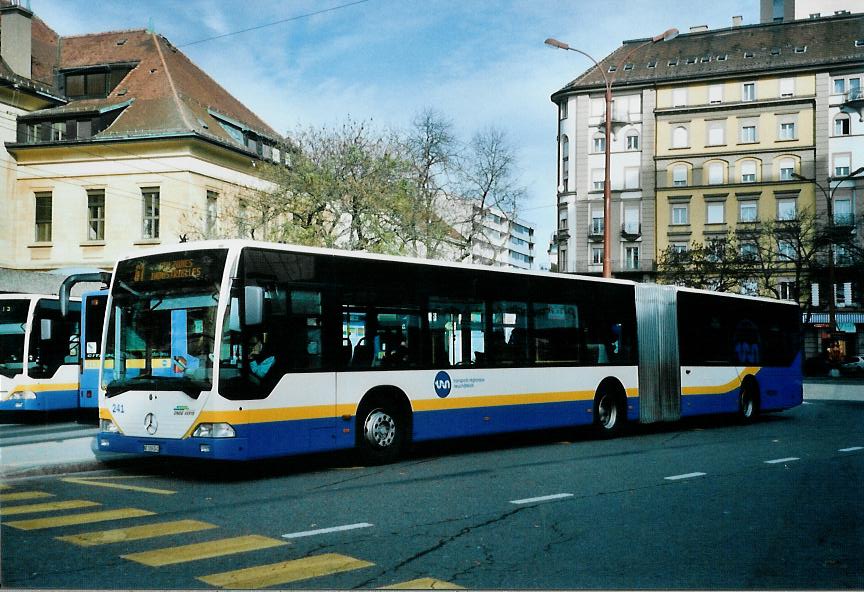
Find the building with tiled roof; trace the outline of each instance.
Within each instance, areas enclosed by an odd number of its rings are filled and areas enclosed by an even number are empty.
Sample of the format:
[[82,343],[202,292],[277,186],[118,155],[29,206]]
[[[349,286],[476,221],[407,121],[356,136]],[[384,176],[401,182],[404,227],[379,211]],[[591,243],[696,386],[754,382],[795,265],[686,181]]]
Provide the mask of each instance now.
[[160,35],[150,31],[132,30],[61,37],[27,8],[12,0],[0,0],[0,102],[5,107],[0,116],[0,206],[5,214],[0,219],[0,266],[34,270],[86,265],[109,267],[120,253],[145,246],[214,234],[222,212],[234,208],[245,191],[267,186],[256,173],[256,161],[283,161],[282,137]]
[[[864,164],[864,104],[860,86],[864,73],[864,15],[843,13],[827,17],[743,26],[736,17],[732,27],[715,30],[699,27],[668,41],[630,40],[551,95],[559,110],[558,177],[558,270],[582,273],[600,273],[603,260],[605,143],[605,74],[612,82],[613,97],[610,177],[612,196],[612,269],[616,276],[652,280],[661,255],[669,249],[679,251],[736,233],[740,238],[760,222],[793,218],[807,209],[825,220],[830,196],[836,225],[855,225],[864,215],[864,178],[841,179]],[[864,351],[864,322],[855,329],[864,296],[864,276],[839,264],[833,291],[823,277],[822,286],[796,285],[792,277],[779,277],[776,288],[782,296],[814,301],[822,312],[834,293],[840,326],[848,331],[847,352]],[[813,329],[808,346],[811,355],[822,346]],[[743,291],[761,290],[755,282],[741,285]]]

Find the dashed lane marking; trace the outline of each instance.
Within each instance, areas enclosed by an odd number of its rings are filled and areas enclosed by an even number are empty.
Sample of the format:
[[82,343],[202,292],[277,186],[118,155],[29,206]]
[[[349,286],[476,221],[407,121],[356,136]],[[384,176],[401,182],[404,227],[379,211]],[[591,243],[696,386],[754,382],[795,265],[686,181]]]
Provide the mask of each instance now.
[[56,537],[59,540],[84,547],[94,546],[113,543],[147,539],[217,528],[217,525],[195,520],[180,520],[133,527],[100,531]]
[[258,535],[248,535],[181,546],[169,547],[161,549],[123,555],[121,557],[135,562],[153,567],[175,564],[274,547],[289,544],[280,540]]
[[663,479],[672,481],[681,480],[699,477],[707,475],[703,472],[693,472],[690,473],[672,476],[666,477]]
[[555,494],[531,498],[512,500],[508,503],[519,505],[543,502],[550,501],[572,497],[575,494],[569,493],[558,493],[560,494]]
[[106,521],[117,520],[154,515],[154,512],[133,508],[123,508],[121,509],[66,515],[47,518],[24,520],[7,522],[6,525],[23,530],[35,530]]
[[790,462],[800,460],[800,458],[798,457],[788,457],[784,458],[776,459],[764,461],[765,464],[776,464]]
[[838,452],[852,452],[862,450],[864,450],[864,447],[859,446],[856,446],[852,447],[840,449],[839,448]]
[[31,513],[36,513],[70,509],[75,509],[87,507],[100,506],[100,503],[86,500],[67,500],[63,501],[41,503],[0,508],[0,515],[5,516],[17,515]]
[[369,523],[357,523],[353,524],[326,528],[292,533],[280,535],[284,538],[289,539],[299,538],[318,535],[364,528],[372,527],[373,525]]
[[71,483],[87,485],[107,488],[120,489],[154,494],[167,495],[174,495],[176,491],[139,486],[116,483],[100,480],[96,480],[99,478],[64,478],[60,481]]
[[0,502],[22,501],[27,500],[40,499],[50,497],[54,497],[54,495],[46,492],[38,491],[24,491],[20,492],[0,494]]
[[421,578],[384,587],[381,589],[391,589],[418,590],[422,589],[427,590],[456,590],[465,588],[452,583],[432,578]]
[[304,558],[220,573],[199,577],[197,579],[210,585],[220,587],[240,589],[253,589],[286,584],[341,572],[350,571],[373,566],[375,564],[343,555],[330,553]]

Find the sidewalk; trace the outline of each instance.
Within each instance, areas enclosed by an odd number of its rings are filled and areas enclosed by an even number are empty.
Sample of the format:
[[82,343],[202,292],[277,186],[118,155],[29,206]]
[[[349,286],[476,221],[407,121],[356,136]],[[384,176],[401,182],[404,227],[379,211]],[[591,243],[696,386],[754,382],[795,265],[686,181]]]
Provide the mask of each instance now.
[[[94,437],[87,436],[47,442],[17,444],[0,448],[0,478],[4,479],[49,474],[96,470],[108,467],[100,462],[93,450],[95,443]],[[864,402],[864,380],[845,378],[808,378],[804,384],[804,400],[828,400]],[[124,458],[108,457],[122,464]],[[133,455],[127,459],[136,459],[141,457]]]

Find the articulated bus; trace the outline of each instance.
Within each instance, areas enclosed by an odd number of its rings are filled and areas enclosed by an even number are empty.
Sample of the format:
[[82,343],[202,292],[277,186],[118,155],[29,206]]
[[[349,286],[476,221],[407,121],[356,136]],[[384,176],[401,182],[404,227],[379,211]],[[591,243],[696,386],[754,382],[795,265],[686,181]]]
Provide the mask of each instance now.
[[[109,293],[107,289],[82,293],[80,347],[81,352],[79,382],[79,391],[78,406],[82,411],[87,410],[96,415],[98,407],[98,403],[101,344],[106,307]],[[106,379],[110,380],[111,368],[105,368]]]
[[78,379],[80,302],[75,299],[68,302],[69,314],[61,315],[61,302],[57,296],[26,294],[0,294],[0,411],[52,411],[74,409],[78,407]]
[[165,247],[117,261],[109,298],[99,404],[100,428],[95,445],[98,451],[241,460],[356,447],[371,462],[391,461],[411,442],[487,434],[593,424],[600,433],[616,433],[627,422],[663,422],[700,414],[727,413],[750,419],[760,412],[785,410],[802,403],[800,312],[795,303],[624,281],[531,272],[244,241],[212,241]]

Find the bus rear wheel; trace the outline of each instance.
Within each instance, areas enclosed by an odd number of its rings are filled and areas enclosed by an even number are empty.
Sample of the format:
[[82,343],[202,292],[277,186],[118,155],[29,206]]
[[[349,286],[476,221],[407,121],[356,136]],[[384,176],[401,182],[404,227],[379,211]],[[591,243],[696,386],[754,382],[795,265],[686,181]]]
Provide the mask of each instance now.
[[623,429],[626,419],[626,413],[624,405],[620,397],[614,393],[607,390],[603,390],[595,397],[594,408],[594,423],[595,431],[600,435],[606,437],[611,437],[619,434]]
[[395,406],[385,404],[383,405],[369,405],[357,415],[359,436],[358,448],[362,460],[370,464],[382,464],[391,462],[397,459],[401,452],[405,442],[406,422]]
[[758,388],[756,384],[755,380],[751,380],[745,379],[742,384],[739,399],[739,405],[738,414],[739,420],[745,423],[752,422],[758,414],[759,410]]

